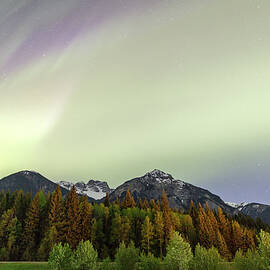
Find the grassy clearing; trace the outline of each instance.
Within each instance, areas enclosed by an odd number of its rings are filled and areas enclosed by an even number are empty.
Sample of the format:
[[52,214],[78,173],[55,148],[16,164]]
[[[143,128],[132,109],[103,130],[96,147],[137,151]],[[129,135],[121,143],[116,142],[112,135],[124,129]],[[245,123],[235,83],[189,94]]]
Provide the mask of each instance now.
[[35,263],[37,262],[29,263],[19,262],[17,263],[0,263],[0,270],[49,270],[48,264],[46,263]]
[[[29,262],[8,263],[1,263],[0,261],[0,270],[49,270],[47,263]],[[219,265],[217,269],[220,270],[234,270],[233,265],[234,264],[228,263],[223,263]]]
[[233,265],[229,263],[226,263],[218,265],[217,270],[235,270],[235,268],[233,268]]

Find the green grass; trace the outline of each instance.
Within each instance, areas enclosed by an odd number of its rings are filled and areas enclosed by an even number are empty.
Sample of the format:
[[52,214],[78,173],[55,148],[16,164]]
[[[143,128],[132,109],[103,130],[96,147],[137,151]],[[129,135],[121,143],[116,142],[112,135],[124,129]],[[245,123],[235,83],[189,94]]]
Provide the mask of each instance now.
[[19,263],[0,263],[0,270],[49,270],[47,263],[21,263],[17,262]]
[[[19,262],[17,263],[0,263],[0,270],[49,270],[47,263],[35,263],[37,262],[31,263],[23,263]],[[217,269],[220,270],[234,270],[233,265],[234,264],[228,263],[223,263],[219,265]]]

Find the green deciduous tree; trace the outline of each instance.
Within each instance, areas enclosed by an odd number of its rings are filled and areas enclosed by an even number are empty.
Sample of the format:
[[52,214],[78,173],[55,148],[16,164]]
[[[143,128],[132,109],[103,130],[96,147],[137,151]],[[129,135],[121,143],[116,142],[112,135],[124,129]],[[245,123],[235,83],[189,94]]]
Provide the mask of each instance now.
[[83,270],[93,270],[97,268],[97,261],[98,255],[93,246],[89,240],[85,241],[86,242],[81,241],[78,245],[76,250],[74,253],[73,261],[74,269]]
[[63,243],[59,243],[55,245],[50,253],[48,263],[49,267],[54,270],[68,270],[72,269],[73,255],[72,251],[70,247],[67,243],[63,245],[61,244]]
[[222,262],[222,261],[221,257],[216,248],[212,247],[209,249],[207,249],[199,244],[198,244],[195,249],[195,253],[193,258],[190,263],[190,269],[193,270],[217,270],[218,268],[218,264]]
[[117,266],[117,269],[122,270],[134,270],[137,262],[139,261],[139,251],[134,247],[134,243],[132,241],[127,247],[124,242],[122,242],[119,247],[116,253],[115,258],[115,262]]
[[171,237],[167,248],[167,253],[164,259],[164,262],[168,269],[172,270],[176,270],[180,269],[183,270],[187,270],[190,262],[193,256],[192,253],[189,243],[185,242],[184,240],[178,232],[174,232]]

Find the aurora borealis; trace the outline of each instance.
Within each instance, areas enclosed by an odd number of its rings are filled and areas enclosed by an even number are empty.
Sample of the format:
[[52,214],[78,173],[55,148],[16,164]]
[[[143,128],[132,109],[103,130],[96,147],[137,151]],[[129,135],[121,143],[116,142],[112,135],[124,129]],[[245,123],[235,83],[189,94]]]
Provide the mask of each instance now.
[[209,0],[48,0],[1,0],[0,8],[0,178],[22,169],[36,170],[52,180],[86,181],[92,178],[108,181],[110,186],[115,187],[124,181],[156,168],[163,170],[182,180],[206,188],[219,195],[227,202],[253,201],[270,204],[270,15],[270,2],[266,0],[213,1]]

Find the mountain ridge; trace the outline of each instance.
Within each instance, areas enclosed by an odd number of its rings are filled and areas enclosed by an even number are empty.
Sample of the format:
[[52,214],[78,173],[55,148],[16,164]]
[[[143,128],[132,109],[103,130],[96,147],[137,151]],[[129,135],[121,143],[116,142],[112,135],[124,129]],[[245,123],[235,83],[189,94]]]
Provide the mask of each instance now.
[[41,190],[46,194],[53,192],[59,184],[63,195],[66,196],[73,185],[75,185],[77,192],[80,196],[84,195],[88,196],[90,202],[104,202],[104,198],[108,192],[112,201],[119,197],[120,200],[124,199],[127,190],[129,189],[136,202],[138,198],[150,200],[152,199],[157,200],[161,199],[162,190],[164,189],[167,195],[171,207],[179,207],[186,211],[189,207],[191,199],[195,204],[199,203],[205,207],[206,201],[211,209],[215,209],[219,206],[225,211],[230,214],[235,214],[240,213],[251,216],[253,219],[260,218],[265,222],[270,224],[270,205],[255,203],[249,203],[237,204],[224,202],[218,195],[212,193],[206,189],[199,187],[175,178],[171,174],[155,169],[143,175],[126,181],[114,189],[111,189],[106,181],[90,180],[86,183],[82,182],[73,183],[66,181],[53,182],[37,172],[24,170],[7,176],[0,180],[0,190],[8,191],[12,192],[18,190],[35,193]]
[[190,202],[192,199],[196,204],[199,203],[205,205],[207,201],[210,208],[215,209],[219,206],[226,211],[230,213],[234,212],[233,208],[225,203],[220,197],[212,193],[207,190],[193,185],[179,179],[175,179],[172,175],[157,169],[155,169],[142,176],[131,179],[125,182],[116,188],[110,195],[110,199],[115,200],[118,196],[120,200],[124,199],[127,190],[130,190],[132,196],[134,197],[135,201],[139,198],[144,199],[150,200],[152,199],[157,200],[161,199],[162,190],[164,189],[166,193],[171,207],[180,207],[185,210],[189,208]]

